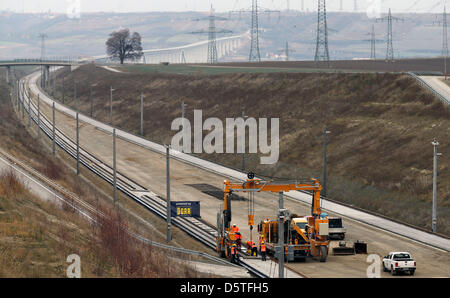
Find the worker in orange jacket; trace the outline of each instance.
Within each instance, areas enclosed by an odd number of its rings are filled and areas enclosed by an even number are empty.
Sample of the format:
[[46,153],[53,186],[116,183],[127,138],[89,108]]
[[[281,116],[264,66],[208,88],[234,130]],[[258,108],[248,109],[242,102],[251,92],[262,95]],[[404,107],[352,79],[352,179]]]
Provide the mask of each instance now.
[[251,252],[252,250],[252,256],[257,256],[258,252],[257,254],[258,249],[257,251],[257,247],[255,243],[255,242],[252,241]]
[[240,232],[236,232],[236,241],[237,247],[240,251],[242,243],[242,238],[243,238],[241,233]]
[[266,261],[266,246],[264,241],[262,241],[261,244],[260,249],[262,260],[262,261]]

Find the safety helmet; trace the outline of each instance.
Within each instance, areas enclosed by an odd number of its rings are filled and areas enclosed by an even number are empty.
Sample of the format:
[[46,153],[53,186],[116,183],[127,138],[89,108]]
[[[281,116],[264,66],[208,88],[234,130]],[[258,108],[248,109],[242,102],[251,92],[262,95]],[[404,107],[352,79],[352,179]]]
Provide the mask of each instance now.
[[237,226],[235,225],[237,224],[233,224],[233,227]]
[[237,244],[233,244],[233,247],[237,246],[235,245]]

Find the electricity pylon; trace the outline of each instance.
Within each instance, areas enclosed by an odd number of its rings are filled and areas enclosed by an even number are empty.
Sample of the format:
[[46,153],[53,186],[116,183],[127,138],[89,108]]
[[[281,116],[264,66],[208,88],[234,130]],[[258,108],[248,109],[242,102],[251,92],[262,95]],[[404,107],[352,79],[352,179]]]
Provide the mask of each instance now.
[[259,31],[258,10],[258,1],[256,0],[252,0],[252,18],[251,39],[251,47],[249,56],[249,60],[250,62],[255,61],[260,62],[261,60],[259,45]]
[[220,18],[215,16],[213,7],[211,6],[210,16],[207,18],[209,21],[209,27],[207,31],[203,30],[194,32],[191,33],[194,34],[208,34],[208,48],[207,63],[210,64],[214,64],[218,62],[217,43],[216,35],[218,34],[227,33],[233,33],[233,32],[229,30],[221,29],[220,30],[216,29],[215,22],[217,20],[228,20],[224,18]]
[[395,62],[394,52],[393,41],[393,21],[403,21],[403,19],[397,18],[392,16],[391,9],[389,9],[388,16],[382,18],[378,18],[377,21],[383,21],[387,20],[388,25],[387,34],[387,47],[386,58],[386,62]]
[[446,8],[444,5],[443,22],[443,41],[442,56],[447,57],[448,55],[448,31]]
[[326,61],[329,67],[330,61],[328,43],[328,28],[327,24],[326,5],[326,0],[318,0],[318,11],[317,32],[315,58],[316,65],[321,61]]
[[259,13],[269,13],[269,17],[271,13],[278,13],[280,18],[280,11],[271,10],[267,9],[261,9],[258,5],[258,0],[252,0],[252,5],[251,10],[244,10],[230,11],[229,14],[238,12],[240,17],[242,13],[246,13],[251,12],[251,28],[250,32],[251,36],[251,44],[250,48],[249,61],[252,62],[254,61],[259,62],[261,61],[261,57],[259,43]]
[[185,52],[184,49],[181,53],[180,62],[181,64],[185,64],[187,63],[186,60]]
[[290,53],[295,52],[295,50],[290,48],[289,45],[288,41],[286,41],[286,44],[284,49],[282,50],[277,51],[283,53],[284,53],[286,58],[285,62],[286,61],[290,61]]
[[371,43],[371,54],[370,59],[375,60],[376,60],[376,43],[382,42],[385,40],[377,39],[376,38],[375,29],[375,25],[372,25],[372,31],[366,35],[369,35],[370,37],[370,39],[363,41],[367,41]]
[[[41,61],[44,61],[45,59],[45,39],[49,36],[45,33],[40,33],[38,37],[41,39]],[[46,66],[42,65],[41,68],[41,87],[44,88],[46,87],[47,79],[48,79],[47,76]]]
[[42,33],[38,36],[41,40],[41,60],[44,60],[45,58],[45,40],[48,36],[47,34],[43,33]]
[[444,6],[444,10],[442,16],[442,20],[437,20],[430,26],[442,26],[443,37],[441,54],[444,59],[444,75],[446,80],[447,78],[447,60],[449,52],[448,51],[448,24],[447,19],[446,6]]

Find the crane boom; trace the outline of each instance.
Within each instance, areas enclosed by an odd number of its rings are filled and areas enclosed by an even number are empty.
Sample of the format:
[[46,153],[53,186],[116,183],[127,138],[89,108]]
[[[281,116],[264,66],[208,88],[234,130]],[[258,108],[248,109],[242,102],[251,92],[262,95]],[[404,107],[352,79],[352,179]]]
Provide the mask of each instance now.
[[296,229],[299,234],[308,244],[307,251],[311,250],[311,254],[315,256],[319,255],[323,256],[327,254],[328,250],[328,242],[325,236],[321,232],[322,230],[321,225],[325,224],[328,228],[328,219],[321,218],[320,194],[322,187],[317,179],[313,179],[301,181],[283,181],[285,182],[256,179],[253,173],[249,173],[247,180],[241,183],[234,183],[224,180],[224,205],[222,215],[218,214],[218,226],[217,251],[223,256],[229,257],[229,247],[234,243],[236,239],[235,235],[230,226],[231,220],[231,200],[233,192],[244,192],[249,194],[249,205],[248,224],[250,227],[250,241],[252,241],[252,232],[254,224],[254,194],[262,192],[282,193],[292,191],[312,191],[313,195],[312,200],[312,215],[308,222],[309,230],[305,233],[298,229]]

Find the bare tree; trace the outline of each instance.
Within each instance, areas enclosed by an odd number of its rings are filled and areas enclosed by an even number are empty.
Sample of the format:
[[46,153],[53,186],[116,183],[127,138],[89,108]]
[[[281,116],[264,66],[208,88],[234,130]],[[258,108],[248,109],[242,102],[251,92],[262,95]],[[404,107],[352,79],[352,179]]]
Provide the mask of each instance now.
[[139,59],[143,55],[142,51],[143,49],[141,43],[141,38],[140,33],[134,32],[130,38],[130,33],[129,29],[122,29],[111,33],[109,38],[106,43],[107,50],[107,54],[114,59],[119,59],[122,65],[126,59]]

